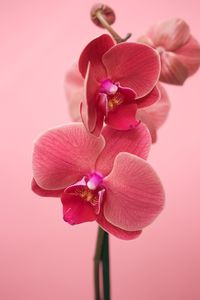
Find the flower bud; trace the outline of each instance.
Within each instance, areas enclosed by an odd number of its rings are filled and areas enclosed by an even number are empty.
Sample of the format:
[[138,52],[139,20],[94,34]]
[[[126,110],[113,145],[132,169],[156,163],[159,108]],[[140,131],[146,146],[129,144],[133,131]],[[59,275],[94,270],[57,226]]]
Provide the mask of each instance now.
[[115,14],[112,8],[106,5],[100,3],[95,5],[94,5],[91,10],[91,18],[94,24],[102,28],[104,28],[103,27],[97,16],[98,12],[99,13],[102,15],[109,25],[111,25],[115,22],[116,16],[115,18]]

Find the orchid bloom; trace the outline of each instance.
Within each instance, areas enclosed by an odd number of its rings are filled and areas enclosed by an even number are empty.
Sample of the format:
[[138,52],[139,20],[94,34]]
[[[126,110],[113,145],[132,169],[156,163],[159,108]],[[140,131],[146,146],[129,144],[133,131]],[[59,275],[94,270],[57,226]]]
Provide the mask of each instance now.
[[164,200],[164,192],[159,179],[152,167],[145,160],[147,157],[151,144],[151,140],[149,132],[144,124],[139,124],[134,130],[122,131],[115,130],[106,126],[99,137],[95,137],[88,132],[81,123],[72,123],[67,125],[55,128],[45,133],[36,141],[33,156],[33,170],[34,178],[32,184],[33,191],[42,196],[56,197],[60,197],[63,205],[63,217],[65,221],[72,225],[90,221],[97,221],[100,226],[106,231],[122,239],[134,239],[140,234],[143,228],[153,222],[163,208]]
[[109,126],[115,129],[122,130],[133,128],[139,123],[136,119],[136,114],[137,108],[148,106],[158,100],[160,96],[156,84],[159,78],[160,72],[160,60],[157,51],[148,46],[138,43],[127,43],[115,44],[112,38],[108,35],[104,34],[90,42],[85,48],[82,53],[79,60],[79,70],[84,80],[84,95],[81,106],[81,114],[82,120],[86,128],[89,132],[98,136],[102,129],[104,122]]
[[[136,118],[142,122],[146,124],[151,134],[152,142],[155,143],[157,139],[157,131],[165,121],[168,115],[170,109],[170,105],[169,98],[166,91],[162,85],[158,82],[157,87],[159,90],[160,95],[160,99],[151,105],[147,107],[142,107],[137,109]],[[84,80],[81,75],[78,68],[77,64],[76,64],[67,72],[65,80],[65,85],[66,97],[68,105],[69,113],[73,121],[80,121],[80,103],[83,98],[84,92]]]
[[149,30],[146,35],[139,38],[138,41],[146,44],[156,49],[160,55],[161,61],[161,70],[160,81],[172,84],[178,85],[182,85],[188,77],[194,74],[198,69],[200,65],[200,46],[196,39],[191,35],[189,25],[183,20],[175,18],[153,26]]

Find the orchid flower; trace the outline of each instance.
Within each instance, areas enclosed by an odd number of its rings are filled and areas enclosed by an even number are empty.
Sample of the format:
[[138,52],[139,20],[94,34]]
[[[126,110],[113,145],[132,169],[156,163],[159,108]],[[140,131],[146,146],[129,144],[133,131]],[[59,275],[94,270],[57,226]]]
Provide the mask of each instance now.
[[32,184],[33,191],[42,196],[53,197],[61,197],[63,208],[63,217],[65,221],[72,225],[92,221],[97,221],[100,226],[106,231],[122,239],[134,239],[141,233],[142,229],[152,223],[163,208],[164,200],[164,192],[159,179],[155,172],[146,160],[151,144],[151,140],[149,132],[145,125],[140,124],[134,130],[120,131],[107,127],[103,128],[102,133],[99,137],[95,137],[88,132],[81,123],[73,123],[50,130],[45,133],[36,141],[33,154],[33,170],[34,178]]
[[85,48],[82,53],[79,60],[79,69],[81,74],[84,79],[84,95],[81,106],[81,114],[82,120],[86,128],[89,132],[98,136],[102,129],[104,122],[112,128],[120,130],[126,130],[134,127],[138,125],[138,120],[136,120],[136,114],[137,108],[148,106],[157,101],[160,96],[156,84],[159,78],[160,72],[160,60],[157,51],[148,46],[138,43],[122,43],[116,45],[112,38],[108,35],[104,34],[90,42]]
[[[157,139],[157,131],[165,121],[167,117],[169,112],[170,106],[169,98],[166,91],[162,85],[158,82],[157,87],[159,90],[160,95],[160,99],[151,105],[147,107],[142,107],[137,109],[136,118],[142,122],[146,124],[151,134],[152,142],[155,143]],[[73,64],[75,65],[67,72],[65,80],[65,85],[66,97],[68,105],[69,113],[73,121],[81,121],[80,114],[80,103],[83,98],[84,92],[84,80],[81,75],[78,68],[77,64]]]
[[194,74],[198,69],[200,65],[200,46],[196,39],[191,35],[189,26],[184,20],[175,18],[153,26],[147,33],[147,34],[139,38],[138,41],[146,44],[156,49],[160,55],[161,61],[161,70],[160,81],[172,84],[178,85],[182,85],[188,77]]

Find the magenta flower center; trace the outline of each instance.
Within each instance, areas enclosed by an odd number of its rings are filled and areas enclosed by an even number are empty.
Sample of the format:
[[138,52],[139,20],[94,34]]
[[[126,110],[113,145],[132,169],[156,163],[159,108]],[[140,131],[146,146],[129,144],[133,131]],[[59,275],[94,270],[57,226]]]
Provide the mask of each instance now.
[[96,205],[98,202],[98,193],[97,195],[96,191],[91,190],[86,186],[80,186],[82,187],[77,187],[75,191],[75,195],[78,196],[85,201],[91,203],[92,205]]
[[104,80],[101,84],[100,88],[100,92],[104,93],[108,95],[113,95],[117,92],[118,88],[118,85],[112,82],[111,80],[108,79]]
[[100,89],[100,93],[102,93],[106,95],[107,97],[107,106],[109,111],[113,111],[114,110],[120,105],[124,102],[123,96],[121,92],[120,94],[119,87],[119,83],[113,83],[111,80],[107,79],[101,83]]
[[102,184],[103,180],[103,176],[97,172],[93,172],[88,175],[83,177],[81,180],[70,186],[65,189],[61,197],[61,199],[64,205],[64,220],[72,225],[82,223],[82,222],[95,220],[100,213],[102,204],[105,199],[105,189]]
[[103,176],[98,172],[93,172],[95,173],[91,173],[89,177],[89,180],[87,182],[87,187],[91,190],[96,190],[101,184],[103,180]]
[[100,205],[101,195],[101,191],[104,191],[104,188],[102,187],[103,177],[99,172],[93,172],[87,177],[86,177],[83,179],[84,183],[83,185],[78,185],[80,184],[74,186],[74,193],[77,197],[78,196],[85,201],[90,203],[93,206]]

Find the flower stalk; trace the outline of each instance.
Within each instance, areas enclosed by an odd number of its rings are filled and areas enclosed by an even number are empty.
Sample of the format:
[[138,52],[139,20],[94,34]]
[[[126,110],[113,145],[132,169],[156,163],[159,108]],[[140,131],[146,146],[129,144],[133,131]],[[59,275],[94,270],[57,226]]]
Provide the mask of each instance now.
[[[99,227],[96,245],[96,249],[94,259],[94,270],[95,292],[95,300],[101,300],[100,295],[100,282],[99,278],[100,272],[100,264],[102,263],[103,268],[102,273],[103,271],[103,290],[104,300],[110,300],[110,282],[109,259],[109,235],[104,230]],[[126,41],[130,38],[132,34],[128,33],[125,38],[121,38],[121,36],[113,29],[111,25],[115,20],[115,15],[113,11],[108,7],[103,6],[105,5],[100,5],[99,7],[95,7],[91,10],[91,14],[93,22],[97,25],[106,29],[112,36],[117,43],[121,43]],[[108,21],[105,16],[105,10],[109,11],[109,15],[111,16],[112,21]]]
[[103,245],[102,253],[103,271],[103,277],[104,295],[104,300],[110,300],[110,273],[109,256],[109,234],[106,232],[104,232],[104,236]]
[[[126,41],[130,38],[132,34],[130,33],[129,33],[123,38],[114,30],[110,24],[114,23],[115,19],[115,15],[113,10],[109,7],[106,6],[102,4],[99,5],[92,8],[91,13],[92,21],[98,26],[105,28],[112,36],[117,43],[121,43]],[[109,12],[109,16],[111,16],[111,18],[107,18],[106,15],[107,12]]]
[[94,259],[94,272],[95,292],[95,300],[101,300],[100,281],[100,267],[102,263],[103,288],[103,292],[104,300],[110,300],[110,282],[109,261],[109,235],[100,227],[99,226],[96,245],[96,249]]

